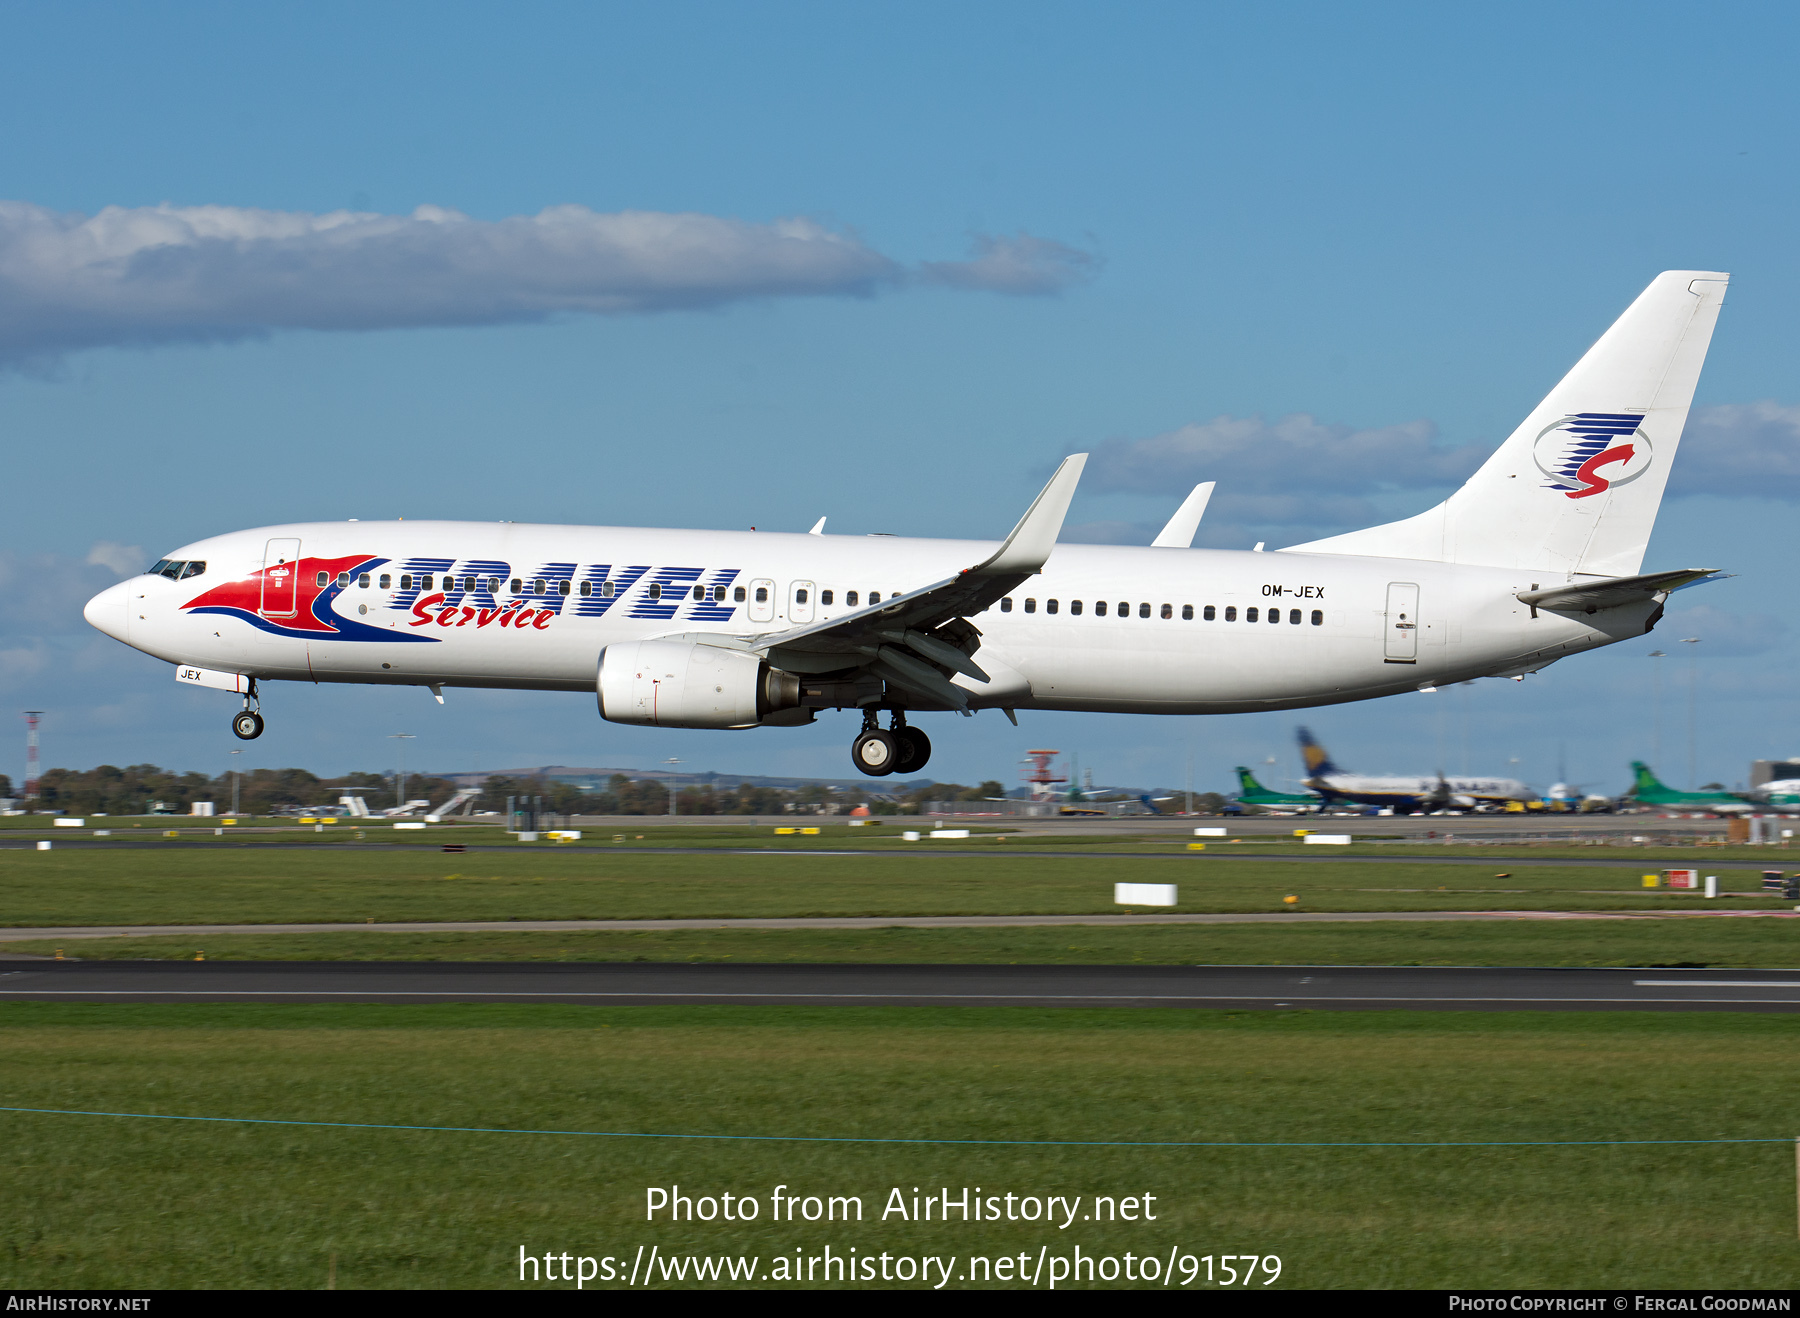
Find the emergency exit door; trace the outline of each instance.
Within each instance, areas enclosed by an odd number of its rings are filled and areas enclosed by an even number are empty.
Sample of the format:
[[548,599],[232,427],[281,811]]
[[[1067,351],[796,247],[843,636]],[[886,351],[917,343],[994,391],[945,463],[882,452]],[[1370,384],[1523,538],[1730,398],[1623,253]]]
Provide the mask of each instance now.
[[297,612],[298,565],[301,542],[297,539],[270,539],[266,544],[259,611],[265,617],[294,617]]
[[1384,661],[1390,663],[1417,663],[1419,625],[1418,616],[1420,587],[1414,583],[1395,582],[1388,585],[1385,624]]

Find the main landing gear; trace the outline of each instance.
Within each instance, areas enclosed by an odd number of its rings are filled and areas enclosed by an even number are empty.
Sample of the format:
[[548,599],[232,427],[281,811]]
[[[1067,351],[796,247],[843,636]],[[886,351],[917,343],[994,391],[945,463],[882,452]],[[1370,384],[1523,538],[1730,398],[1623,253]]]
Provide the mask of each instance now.
[[888,730],[879,728],[877,710],[865,708],[863,728],[853,742],[851,750],[853,763],[863,773],[870,776],[884,776],[896,773],[908,774],[922,769],[929,760],[931,749],[929,738],[920,730],[906,725],[902,712],[895,710]]
[[260,736],[264,729],[264,720],[260,713],[260,706],[256,689],[253,682],[250,693],[245,698],[245,707],[233,717],[231,726],[235,736],[242,740],[253,740]]

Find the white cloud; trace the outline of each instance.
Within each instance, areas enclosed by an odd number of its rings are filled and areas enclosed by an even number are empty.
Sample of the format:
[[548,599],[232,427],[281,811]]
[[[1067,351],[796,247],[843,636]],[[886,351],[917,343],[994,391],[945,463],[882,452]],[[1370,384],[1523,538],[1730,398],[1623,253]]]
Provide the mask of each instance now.
[[146,566],[145,554],[140,546],[127,546],[108,541],[98,541],[91,548],[86,559],[86,565],[106,567],[120,577],[134,574]]
[[1800,408],[1764,401],[1745,404],[1724,404],[1696,409],[1691,415],[1679,449],[1668,490],[1669,496],[1708,495],[1800,500]]
[[1286,520],[1296,513],[1315,514],[1304,495],[1330,500],[1339,515],[1361,516],[1350,502],[1382,491],[1459,485],[1492,450],[1484,445],[1446,446],[1438,442],[1436,427],[1425,419],[1388,427],[1360,430],[1346,425],[1322,423],[1307,414],[1293,414],[1270,421],[1260,417],[1220,417],[1139,440],[1115,438],[1098,445],[1086,468],[1086,484],[1094,491],[1167,495],[1183,493],[1199,480],[1218,479],[1220,501],[1252,495],[1279,502],[1260,509],[1260,520]]
[[1019,295],[1048,295],[1093,277],[1101,263],[1095,254],[1022,232],[1013,237],[978,235],[973,240],[974,256],[962,262],[926,262],[920,266],[920,277],[926,282],[964,290],[977,290]]
[[[84,347],[232,340],[282,329],[345,330],[482,325],[542,320],[564,314],[632,314],[714,307],[742,300],[805,296],[864,296],[914,279],[902,266],[853,237],[802,217],[755,223],[703,214],[632,211],[601,214],[579,205],[554,206],[534,215],[484,221],[433,205],[400,216],[342,211],[322,215],[223,206],[107,208],[92,216],[0,201],[0,362],[31,363]],[[1052,291],[1091,269],[1091,256],[1023,233],[1015,238],[979,238],[975,260],[923,266],[918,280],[1022,295]]]

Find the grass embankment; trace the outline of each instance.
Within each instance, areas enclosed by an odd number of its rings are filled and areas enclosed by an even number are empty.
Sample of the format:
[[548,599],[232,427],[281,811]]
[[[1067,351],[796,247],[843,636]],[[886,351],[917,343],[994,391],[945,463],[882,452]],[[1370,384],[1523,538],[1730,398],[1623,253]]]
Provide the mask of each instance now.
[[1169,964],[1287,965],[1800,967],[1800,925],[1790,920],[1668,920],[1474,923],[1379,922],[1344,924],[1080,926],[984,929],[891,927],[869,930],[717,930],[271,934],[140,937],[0,943],[0,956],[9,951],[90,959],[175,959],[341,961],[551,961],[914,964]]
[[[544,852],[442,853],[389,850],[191,851],[0,851],[0,925],[332,922],[842,915],[1069,914],[1113,911],[1113,884],[1118,881],[1177,882],[1183,911],[1264,912],[1283,909],[1283,896],[1300,896],[1299,909],[1349,911],[1496,909],[1600,910],[1701,909],[1699,896],[1642,889],[1640,867],[1521,866],[1510,870],[1460,865],[1214,860],[1199,852],[1159,861],[1095,854],[1065,858],[1009,854],[975,858],[940,854],[741,856]],[[1755,871],[1718,867],[1732,909],[1782,908],[1778,896],[1757,891]]]
[[[210,1124],[0,1113],[10,1172],[0,1238],[7,1285],[18,1288],[322,1288],[333,1263],[340,1288],[516,1286],[518,1250],[632,1258],[637,1248],[772,1255],[821,1250],[947,1255],[1061,1252],[1279,1254],[1282,1286],[1785,1288],[1798,1284],[1791,1147],[1768,1145],[1530,1148],[1194,1149],[743,1143]],[[11,1004],[0,1008],[3,1101],[9,1106],[334,1121],[574,1130],[968,1139],[1283,1141],[1671,1139],[1787,1137],[1782,1112],[1800,1080],[1800,1019],[1785,1016],[831,1009],[256,1006],[98,1006]],[[990,1194],[1156,1195],[1155,1223],[881,1222],[889,1188],[971,1186]],[[860,1195],[861,1224],[751,1223],[646,1223],[644,1187],[678,1184],[685,1193]]]

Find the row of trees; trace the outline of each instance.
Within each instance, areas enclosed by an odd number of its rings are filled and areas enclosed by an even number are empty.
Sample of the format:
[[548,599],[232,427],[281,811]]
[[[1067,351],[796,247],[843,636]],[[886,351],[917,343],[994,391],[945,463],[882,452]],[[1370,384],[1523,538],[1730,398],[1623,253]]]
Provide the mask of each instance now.
[[[212,802],[220,813],[231,808],[234,786],[231,774],[180,773],[145,764],[121,768],[105,764],[86,771],[51,769],[43,774],[37,798],[24,804],[35,810],[73,814],[149,814],[158,803],[177,814],[188,814],[194,802]],[[898,800],[874,800],[861,793],[819,785],[790,790],[753,786],[688,785],[675,790],[676,813],[696,815],[773,815],[788,813],[844,814],[865,800],[876,814],[922,813],[938,802],[975,802],[1007,794],[1002,784],[990,780],[974,787],[945,783],[933,784]],[[503,812],[509,798],[540,798],[544,810],[563,815],[665,815],[670,813],[670,790],[667,782],[614,775],[603,792],[589,792],[568,783],[532,778],[489,777],[473,809]],[[326,779],[301,769],[245,770],[236,785],[239,810],[245,814],[268,815],[335,806],[344,794],[360,794],[373,810],[397,804],[393,775],[362,772]],[[409,775],[405,785],[406,798],[444,803],[457,789],[448,779]],[[10,795],[10,783],[0,775],[0,795]]]

